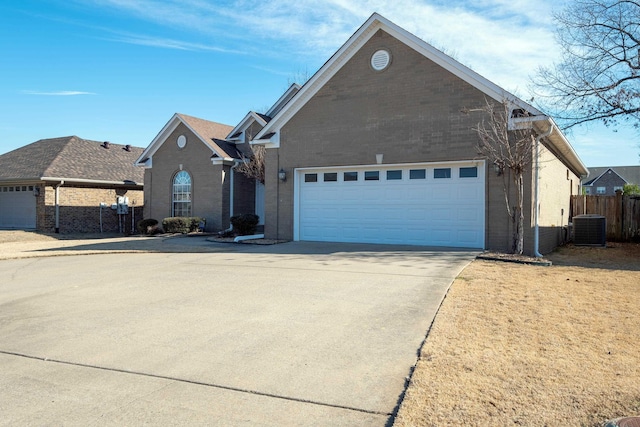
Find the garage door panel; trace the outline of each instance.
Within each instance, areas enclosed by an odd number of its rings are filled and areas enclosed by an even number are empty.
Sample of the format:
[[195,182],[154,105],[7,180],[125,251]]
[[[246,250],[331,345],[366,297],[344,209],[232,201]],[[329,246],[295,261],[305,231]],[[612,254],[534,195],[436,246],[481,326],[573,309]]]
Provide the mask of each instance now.
[[36,225],[36,199],[33,194],[33,186],[2,186],[0,189],[0,228],[19,229],[35,229]]
[[469,244],[470,245],[477,241],[480,237],[478,232],[474,230],[459,230],[457,234],[457,240],[463,243]]
[[470,208],[464,207],[460,207],[456,212],[456,219],[461,222],[467,222],[475,224],[479,223],[479,217],[477,209]]
[[[452,167],[451,178],[433,179],[433,165],[389,168],[393,170],[402,170],[402,179],[386,181],[386,169],[382,165],[378,168],[380,180],[364,181],[364,171],[377,170],[371,167],[359,170],[358,181],[343,181],[343,172],[354,172],[357,168],[338,170],[338,181],[324,183],[321,178],[316,182],[304,182],[304,178],[296,180],[299,186],[297,203],[298,213],[296,219],[296,239],[307,240],[382,243],[389,243],[480,248],[484,246],[484,177],[483,164],[478,171],[478,178],[458,178],[458,166]],[[410,179],[409,169],[426,169],[425,179]],[[317,173],[320,178],[324,170],[320,169],[303,173]]]
[[433,221],[442,221],[449,222],[453,218],[452,215],[455,215],[452,208],[435,208],[432,210],[432,214],[430,218]]

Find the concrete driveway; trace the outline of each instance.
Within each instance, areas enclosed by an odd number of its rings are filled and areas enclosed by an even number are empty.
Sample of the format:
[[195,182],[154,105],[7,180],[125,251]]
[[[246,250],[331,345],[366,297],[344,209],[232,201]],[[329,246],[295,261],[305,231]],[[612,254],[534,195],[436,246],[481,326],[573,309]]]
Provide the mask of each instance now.
[[290,425],[342,425],[383,426],[390,423],[423,339],[452,280],[473,258],[477,252],[407,247],[293,242],[274,246],[228,245],[199,242],[208,246],[208,253],[179,253],[173,247],[165,252],[47,257],[0,261],[0,424],[5,425]]

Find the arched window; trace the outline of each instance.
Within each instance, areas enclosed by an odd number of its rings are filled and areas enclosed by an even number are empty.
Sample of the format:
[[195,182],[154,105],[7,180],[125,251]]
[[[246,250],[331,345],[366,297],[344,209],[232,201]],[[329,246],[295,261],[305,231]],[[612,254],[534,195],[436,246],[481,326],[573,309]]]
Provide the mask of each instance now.
[[172,216],[177,217],[188,217],[192,216],[192,202],[192,184],[191,177],[187,171],[180,171],[175,176],[173,180],[172,212]]

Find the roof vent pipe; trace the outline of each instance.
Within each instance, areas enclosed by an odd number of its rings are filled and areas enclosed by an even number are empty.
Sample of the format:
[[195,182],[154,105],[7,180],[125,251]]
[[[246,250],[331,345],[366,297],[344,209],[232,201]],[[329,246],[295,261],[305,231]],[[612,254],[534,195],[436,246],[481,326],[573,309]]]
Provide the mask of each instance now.
[[132,151],[131,150],[131,146],[128,144],[124,146],[123,149],[128,152]]
[[108,149],[110,148],[110,142],[108,141],[104,141],[102,145],[103,148]]

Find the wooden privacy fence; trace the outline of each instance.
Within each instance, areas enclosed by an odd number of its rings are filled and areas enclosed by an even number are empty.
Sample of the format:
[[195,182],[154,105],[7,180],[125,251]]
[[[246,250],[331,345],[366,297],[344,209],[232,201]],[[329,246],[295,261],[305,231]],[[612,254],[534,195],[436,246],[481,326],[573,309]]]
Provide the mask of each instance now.
[[606,217],[607,240],[618,241],[640,241],[640,195],[624,195],[620,194],[615,196],[580,195],[576,196],[571,196],[571,206],[570,219],[574,216],[585,214],[596,214]]

